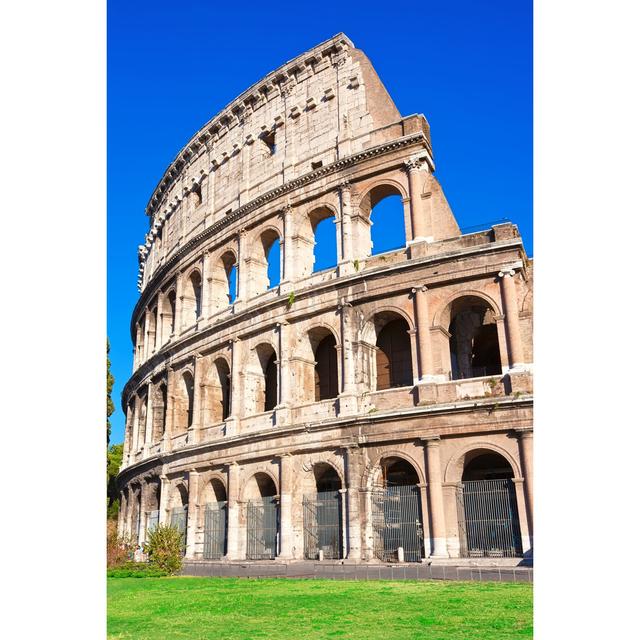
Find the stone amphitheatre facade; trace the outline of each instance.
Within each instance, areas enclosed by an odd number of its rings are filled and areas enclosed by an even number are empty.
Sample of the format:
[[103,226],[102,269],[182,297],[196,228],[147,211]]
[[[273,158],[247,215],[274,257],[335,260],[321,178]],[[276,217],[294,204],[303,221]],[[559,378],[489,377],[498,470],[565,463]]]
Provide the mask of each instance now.
[[[127,416],[123,463],[118,479],[121,492],[120,532],[141,542],[156,523],[172,523],[184,531],[185,555],[190,563],[248,561],[409,562],[530,556],[532,548],[532,268],[516,226],[506,221],[475,232],[462,234],[436,178],[429,126],[423,115],[401,116],[366,56],[341,33],[280,67],[243,93],[194,135],[167,169],[147,204],[150,229],[139,250],[141,295],[133,313],[134,369],[121,398]],[[377,211],[383,201],[396,201],[406,242],[399,249],[378,253],[371,239]],[[317,269],[317,230],[328,221],[335,230],[335,266]]]

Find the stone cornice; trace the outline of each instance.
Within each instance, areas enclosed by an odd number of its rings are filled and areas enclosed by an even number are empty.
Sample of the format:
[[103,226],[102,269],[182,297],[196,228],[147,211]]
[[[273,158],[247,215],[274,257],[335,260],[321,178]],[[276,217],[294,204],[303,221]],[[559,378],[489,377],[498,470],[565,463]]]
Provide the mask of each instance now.
[[[262,78],[225,106],[222,110],[195,133],[188,142],[179,152],[171,163],[154,189],[146,208],[147,215],[152,215],[160,201],[162,196],[174,183],[183,167],[192,160],[192,156],[203,148],[207,149],[207,144],[215,134],[215,130],[223,128],[227,122],[236,117],[242,117],[247,108],[247,103],[256,104],[260,95],[268,95],[276,86],[289,78],[308,61],[315,60],[338,53],[346,48],[354,48],[353,42],[343,33],[339,33],[282,65]],[[253,110],[252,106],[249,111]]]
[[192,238],[159,267],[145,287],[132,313],[131,328],[132,333],[141,307],[147,304],[152,292],[162,280],[180,261],[200,244],[218,233],[247,214],[280,197],[322,178],[329,176],[374,157],[383,155],[414,144],[422,143],[430,150],[429,142],[422,132],[401,137],[341,159],[329,165],[303,175],[273,189],[255,198],[218,221]]

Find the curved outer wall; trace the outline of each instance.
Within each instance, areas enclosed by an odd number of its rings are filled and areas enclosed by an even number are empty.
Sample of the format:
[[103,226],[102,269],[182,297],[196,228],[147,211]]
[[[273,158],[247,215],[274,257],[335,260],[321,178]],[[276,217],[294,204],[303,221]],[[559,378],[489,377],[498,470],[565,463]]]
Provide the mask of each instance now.
[[[220,499],[227,503],[226,560],[247,558],[248,501],[260,495],[257,478],[274,482],[279,515],[276,555],[285,561],[305,556],[304,496],[314,491],[318,468],[332,468],[340,483],[341,556],[356,561],[378,559],[372,495],[385,481],[386,460],[410,462],[418,478],[423,557],[457,557],[461,552],[458,496],[465,466],[478,452],[500,454],[512,471],[523,554],[531,552],[532,313],[532,270],[516,227],[508,222],[474,234],[462,235],[436,178],[428,124],[422,114],[402,118],[365,55],[341,33],[279,68],[241,95],[197,133],[169,167],[147,204],[151,228],[139,250],[141,297],[133,313],[134,371],[121,396],[127,419],[123,465],[118,479],[121,490],[120,533],[143,537],[152,511],[165,523],[177,507],[186,506],[186,557],[199,561],[205,552],[205,505]],[[469,299],[480,305],[498,338],[498,372],[457,377],[451,354],[453,315]],[[391,193],[402,196],[406,243],[400,250],[372,256],[370,211],[378,199]],[[408,380],[383,388],[380,365],[381,333],[392,320],[402,324],[410,346]],[[314,224],[331,216],[336,227],[337,267],[313,272]],[[336,393],[319,400],[316,379],[318,345],[325,337],[335,342]],[[268,289],[266,248],[280,242],[280,284]],[[265,410],[265,395],[271,365],[276,406]],[[237,268],[237,296],[229,304],[231,265]]]

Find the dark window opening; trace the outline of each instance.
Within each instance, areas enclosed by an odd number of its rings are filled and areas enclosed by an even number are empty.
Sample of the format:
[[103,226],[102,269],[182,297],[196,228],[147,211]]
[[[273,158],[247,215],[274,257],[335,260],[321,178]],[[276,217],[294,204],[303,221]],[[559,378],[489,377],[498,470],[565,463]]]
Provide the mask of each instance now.
[[322,167],[323,166],[323,162],[322,161],[318,161],[316,162],[312,162],[311,165],[312,170],[316,170]]
[[264,410],[269,411],[275,408],[277,404],[277,391],[278,387],[277,382],[278,370],[277,372],[276,356],[274,352],[267,362],[265,369],[265,395]]
[[329,335],[324,338],[319,344],[316,350],[315,357],[316,361],[315,368],[315,400],[318,401],[337,397],[338,393],[338,379],[336,342],[333,336]]
[[390,321],[378,334],[376,358],[377,380],[377,389],[382,390],[394,387],[410,386],[413,381],[411,351],[410,339],[407,332],[408,328],[406,321],[402,319]]

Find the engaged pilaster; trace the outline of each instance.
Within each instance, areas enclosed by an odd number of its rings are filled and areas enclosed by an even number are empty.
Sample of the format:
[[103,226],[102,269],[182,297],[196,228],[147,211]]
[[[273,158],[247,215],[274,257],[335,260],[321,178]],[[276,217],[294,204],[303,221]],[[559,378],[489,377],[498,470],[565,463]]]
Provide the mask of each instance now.
[[513,269],[506,269],[498,273],[500,281],[503,303],[505,311],[510,367],[513,370],[520,370],[524,368],[524,359],[519,322],[518,299],[514,277],[517,272]]
[[199,487],[199,473],[192,469],[188,475],[188,502],[187,521],[186,544],[186,550],[185,557],[190,558],[194,558],[195,554],[195,544],[198,515]]
[[228,517],[227,546],[227,550],[226,559],[231,560],[239,559],[240,514],[239,495],[239,465],[235,462],[227,463],[227,513]]
[[433,436],[422,440],[425,446],[428,477],[428,492],[431,520],[431,557],[442,558],[448,557],[446,538],[446,529],[443,494],[441,476],[440,449],[440,436]]
[[280,468],[280,546],[278,557],[282,559],[288,559],[292,558],[293,529],[292,514],[292,463],[293,457],[289,454],[284,454],[279,456]]

